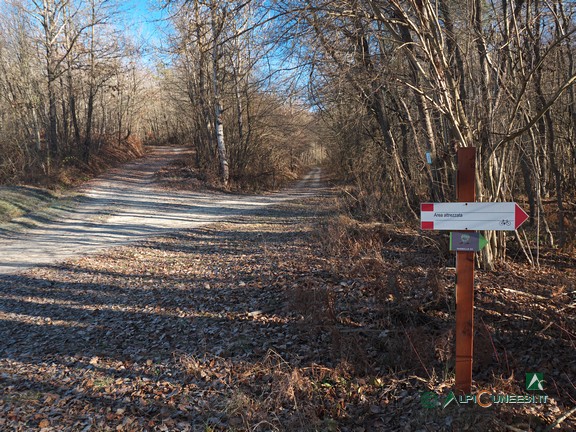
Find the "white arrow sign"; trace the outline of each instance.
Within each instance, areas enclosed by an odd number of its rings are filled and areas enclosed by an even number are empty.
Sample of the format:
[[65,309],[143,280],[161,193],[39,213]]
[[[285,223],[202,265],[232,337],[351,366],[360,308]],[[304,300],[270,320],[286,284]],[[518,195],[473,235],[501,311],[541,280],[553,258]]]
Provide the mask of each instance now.
[[472,230],[514,231],[524,222],[528,219],[528,215],[515,202],[499,202],[495,203],[487,202],[460,202],[456,203],[421,203],[421,229],[426,230],[447,230],[451,231]]

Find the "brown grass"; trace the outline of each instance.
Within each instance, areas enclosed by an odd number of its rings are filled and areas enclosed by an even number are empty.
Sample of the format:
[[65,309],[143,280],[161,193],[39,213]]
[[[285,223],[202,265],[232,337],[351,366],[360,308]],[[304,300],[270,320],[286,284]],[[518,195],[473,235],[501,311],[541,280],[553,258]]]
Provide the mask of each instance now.
[[[295,308],[303,314],[304,326],[319,326],[330,335],[332,360],[349,363],[355,376],[371,376],[384,371],[388,380],[399,380],[408,375],[415,375],[431,389],[448,389],[454,386],[454,329],[455,307],[453,271],[446,268],[454,265],[453,255],[448,251],[447,236],[423,235],[412,230],[387,224],[357,221],[346,213],[324,220],[317,228],[316,241],[332,274],[338,276],[336,281],[316,281],[305,294],[297,291],[294,295]],[[570,276],[562,270],[574,257],[556,252],[542,254],[546,267],[537,275],[524,264],[508,264],[499,270],[489,273],[477,272],[477,304],[474,361],[475,388],[513,394],[525,394],[523,379],[527,369],[540,368],[550,375],[561,375],[572,367],[567,357],[573,346],[571,325],[563,314],[568,310],[564,305],[574,293],[574,285]],[[555,406],[573,400],[575,388],[556,376],[547,389],[552,401],[545,407],[502,407],[500,412],[472,411],[460,414],[453,427],[475,430],[504,430],[507,424],[521,425],[520,430],[536,430],[553,421],[550,412],[566,410]],[[534,349],[542,355],[544,345],[556,348],[555,354],[538,360],[532,355]],[[534,336],[543,333],[556,335],[544,337],[545,343],[539,348]],[[554,367],[556,357],[565,359]]]

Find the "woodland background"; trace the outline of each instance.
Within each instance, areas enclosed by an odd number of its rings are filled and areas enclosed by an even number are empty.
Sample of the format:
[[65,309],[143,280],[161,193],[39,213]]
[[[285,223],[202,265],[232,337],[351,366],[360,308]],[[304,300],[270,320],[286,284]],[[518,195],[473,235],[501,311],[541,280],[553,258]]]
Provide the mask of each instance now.
[[161,46],[149,47],[123,24],[127,13],[116,0],[5,0],[0,6],[0,179],[1,183],[34,182],[80,177],[112,158],[131,158],[142,153],[142,144],[189,144],[197,151],[194,163],[206,179],[241,188],[275,188],[296,177],[303,168],[321,159],[346,184],[343,196],[355,217],[380,220],[416,220],[420,201],[454,201],[455,150],[462,145],[478,147],[477,194],[480,201],[520,201],[529,211],[532,230],[513,239],[488,232],[490,243],[479,260],[488,268],[506,256],[507,239],[532,263],[539,261],[532,251],[539,244],[563,248],[574,246],[574,192],[576,172],[574,61],[575,3],[568,1],[510,0],[310,1],[150,1],[150,7],[163,8],[167,14]]
[[[327,187],[308,199],[296,200],[204,228],[180,231],[65,262],[0,277],[0,430],[203,430],[352,431],[381,430],[481,430],[526,431],[576,428],[576,320],[576,256],[576,89],[576,2],[551,0],[338,0],[150,1],[148,6],[164,11],[156,39],[144,40],[133,27],[121,0],[1,0],[0,5],[0,221],[6,205],[21,205],[9,194],[21,189],[42,195],[84,181],[116,163],[143,156],[147,145],[189,147],[188,156],[158,172],[153,187],[168,194],[186,190],[212,193],[272,190],[288,184],[313,165],[322,165]],[[456,150],[464,145],[477,147],[476,198],[481,201],[516,201],[531,214],[518,233],[484,233],[490,243],[478,256],[475,295],[474,386],[501,394],[525,394],[524,372],[543,372],[549,404],[424,409],[419,398],[425,390],[446,395],[454,385],[454,259],[444,234],[419,232],[418,215],[420,202],[455,201]]]

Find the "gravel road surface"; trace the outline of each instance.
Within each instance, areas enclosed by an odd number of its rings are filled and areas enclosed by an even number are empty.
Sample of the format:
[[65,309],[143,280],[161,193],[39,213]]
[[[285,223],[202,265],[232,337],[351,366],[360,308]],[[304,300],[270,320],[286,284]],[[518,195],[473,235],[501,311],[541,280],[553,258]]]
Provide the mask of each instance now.
[[12,274],[34,266],[52,264],[107,248],[182,229],[193,228],[206,224],[230,219],[286,200],[301,199],[316,194],[320,187],[320,169],[314,169],[296,185],[279,193],[258,195],[237,195],[222,193],[164,189],[155,184],[155,173],[178,157],[184,149],[159,147],[151,149],[149,156],[110,171],[106,174],[89,182],[80,189],[80,196],[78,204],[59,211],[56,216],[30,215],[13,222],[0,239],[0,275]]

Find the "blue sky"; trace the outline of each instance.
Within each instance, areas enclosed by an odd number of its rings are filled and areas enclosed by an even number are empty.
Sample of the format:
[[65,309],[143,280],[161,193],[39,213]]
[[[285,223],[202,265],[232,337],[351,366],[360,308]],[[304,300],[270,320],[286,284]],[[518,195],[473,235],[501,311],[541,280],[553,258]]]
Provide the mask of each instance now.
[[[126,0],[118,2],[125,18],[124,26],[133,34],[135,40],[143,44],[144,51],[143,55],[145,64],[152,67],[161,62],[170,64],[170,59],[166,52],[162,53],[158,48],[166,47],[167,38],[170,33],[170,25],[167,21],[170,15],[166,10],[162,10],[159,5],[165,2],[162,0]],[[266,58],[260,64],[260,73],[264,76],[269,76],[269,84],[274,84],[271,88],[275,89],[294,86],[303,88],[307,86],[308,80],[307,74],[294,76],[294,71],[287,70],[296,67],[296,59],[292,58],[287,60],[282,57],[282,46],[275,46]]]
[[137,40],[141,40],[148,45],[159,46],[165,38],[168,25],[165,20],[168,16],[167,12],[159,9],[158,5],[159,1],[149,0],[124,0],[121,4],[121,8],[128,20],[125,24],[134,35]]

